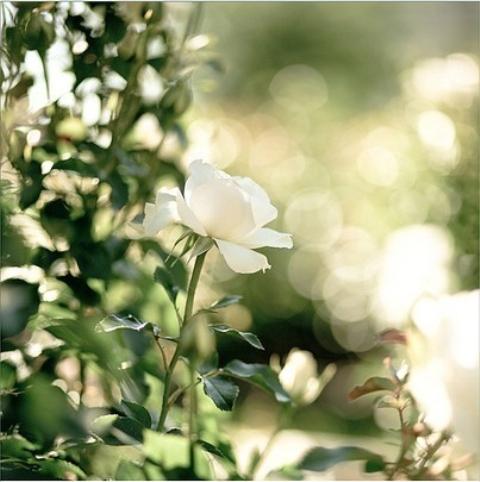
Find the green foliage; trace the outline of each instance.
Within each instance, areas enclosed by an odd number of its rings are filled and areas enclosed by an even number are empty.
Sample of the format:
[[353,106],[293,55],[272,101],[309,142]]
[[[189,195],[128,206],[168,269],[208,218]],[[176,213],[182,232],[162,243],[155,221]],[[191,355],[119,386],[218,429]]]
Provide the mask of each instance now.
[[252,346],[260,350],[265,350],[261,342],[257,336],[253,333],[249,332],[243,332],[235,329],[227,325],[221,324],[218,324],[209,326],[216,332],[221,333],[231,334],[245,341]]
[[198,479],[199,477],[207,480],[211,478],[211,470],[206,455],[206,451],[199,445],[195,445],[196,461],[195,467],[191,468],[188,455],[189,451],[188,448],[189,442],[187,438],[180,435],[162,434],[151,431],[145,431],[144,452],[146,457],[157,464],[168,479]]
[[103,319],[97,326],[96,329],[98,331],[103,331],[107,333],[121,329],[133,330],[138,332],[146,328],[149,324],[148,322],[144,322],[139,320],[132,315],[128,315],[124,317],[112,314]]
[[138,421],[132,418],[124,417],[113,414],[111,415],[104,415],[97,418],[93,423],[92,432],[100,437],[106,444],[113,445],[132,445],[137,444],[143,441],[143,432],[144,426]]
[[139,422],[146,428],[151,428],[152,422],[151,417],[148,411],[143,406],[133,402],[125,401],[127,400],[122,400],[121,404],[121,408],[124,413],[129,417]]
[[[234,410],[240,384],[253,383],[289,410],[291,401],[276,373],[266,364],[224,360],[223,353],[211,353],[217,340],[233,337],[263,352],[265,347],[255,333],[239,331],[225,324],[208,324],[205,317],[240,301],[241,296],[229,295],[192,315],[197,274],[187,283],[187,269],[182,259],[203,258],[215,243],[188,230],[175,243],[176,257],[155,239],[137,238],[131,225],[162,183],[185,183],[180,158],[188,143],[183,120],[192,103],[191,76],[201,64],[219,69],[218,64],[206,51],[197,56],[188,45],[198,26],[200,6],[189,7],[189,18],[184,21],[170,5],[156,2],[120,3],[17,2],[1,4],[1,107],[0,156],[8,174],[1,182],[2,267],[16,269],[1,284],[1,347],[5,357],[0,363],[1,429],[1,478],[6,479],[113,479],[118,480],[209,479],[218,477],[212,468],[220,464],[230,479],[242,479],[232,446],[220,431],[225,411]],[[369,393],[388,392],[376,406],[401,413],[400,456],[393,462],[360,447],[314,448],[300,462],[275,471],[283,477],[301,479],[303,470],[322,471],[350,459],[365,461],[364,472],[380,472],[392,478],[402,474],[418,479],[430,477],[438,449],[450,438],[448,433],[436,434],[425,424],[403,381],[395,372],[390,378],[373,377],[351,391],[352,401]],[[58,45],[66,46],[65,68],[74,83],[68,95],[59,99],[51,87],[48,64]],[[476,225],[474,203],[465,203],[451,215],[451,225],[462,251],[470,255],[477,244],[458,225]],[[146,98],[141,82],[145,72],[152,72],[164,90],[156,101]],[[46,90],[48,104],[35,113],[25,108],[32,86]],[[157,122],[161,137],[152,145],[151,132],[135,132],[146,115]],[[84,102],[92,94],[103,111],[99,118],[87,123]],[[34,79],[27,73],[27,57],[36,55],[44,70]],[[356,68],[371,91],[371,69],[354,55]],[[453,177],[458,190],[472,190],[471,182],[460,172]],[[438,434],[426,452],[415,452],[417,440]],[[479,263],[472,261],[465,269],[465,286],[470,287]],[[255,450],[248,473],[253,473],[265,454]],[[242,74],[253,78],[247,88],[258,91],[258,79],[243,70]],[[275,42],[285,64],[284,42]],[[264,307],[269,292],[263,292],[257,307]],[[258,362],[267,354],[249,350]],[[272,69],[259,83],[271,82]],[[179,313],[186,293],[185,317]],[[204,393],[215,406],[205,403]]]
[[273,395],[278,402],[285,403],[290,402],[290,397],[283,388],[278,379],[277,375],[269,366],[260,364],[248,364],[238,360],[233,360],[226,365],[223,369],[222,372],[228,375],[253,383]]
[[[180,184],[185,181],[176,161],[181,152],[171,155],[158,148],[150,150],[132,138],[138,121],[147,113],[156,117],[164,134],[185,147],[186,136],[180,119],[191,103],[190,80],[193,71],[183,45],[194,33],[195,24],[186,21],[183,32],[174,31],[161,3],[145,2],[128,9],[117,3],[78,4],[29,2],[2,5],[2,23],[1,122],[2,165],[16,174],[2,181],[2,266],[20,267],[19,274],[1,281],[2,350],[14,358],[0,362],[2,408],[2,478],[53,479],[100,477],[95,461],[106,445],[121,448],[126,444],[139,445],[158,414],[158,400],[151,413],[146,407],[152,390],[161,390],[164,375],[153,340],[171,340],[166,299],[159,296],[151,279],[151,267],[143,261],[146,257],[162,266],[169,260],[168,275],[158,269],[155,277],[165,288],[173,301],[186,284],[186,266],[156,241],[129,235],[129,224],[147,201],[151,201],[160,182],[173,178]],[[70,94],[73,104],[67,109],[49,88],[48,64],[52,46],[60,41],[68,50],[66,67],[75,80]],[[24,73],[27,53],[33,50],[39,54],[50,102],[36,114],[27,114],[24,103],[33,79]],[[160,476],[155,465],[116,462],[116,467],[108,470],[108,476],[129,479]],[[162,96],[153,104],[142,97],[141,74],[147,65],[154,69],[159,81],[166,86]],[[91,92],[99,102],[104,116],[87,125],[82,118],[83,100]],[[159,317],[143,322],[142,310],[149,303]],[[38,339],[39,354],[29,355],[30,340]],[[109,82],[117,74],[124,78],[123,84]],[[61,374],[65,363],[74,366],[67,375]],[[110,143],[101,142],[101,135],[112,138]],[[107,408],[100,410],[95,407],[100,403]],[[57,449],[63,439],[66,447]],[[151,50],[155,43],[162,48]],[[189,15],[196,17],[195,7]]]
[[190,260],[205,253],[210,249],[212,248],[214,244],[211,238],[202,237],[198,237],[193,245],[193,246],[190,253]]
[[180,288],[175,282],[172,277],[171,273],[167,270],[161,267],[157,267],[154,273],[154,280],[163,286],[171,300],[175,303]]
[[29,318],[38,310],[40,299],[38,293],[38,284],[32,284],[20,279],[10,279],[2,282],[0,286],[2,299],[6,301],[1,304],[0,312],[2,321],[2,327],[1,334],[2,340],[15,336],[22,332],[26,326]]
[[350,400],[354,400],[362,396],[379,391],[391,391],[395,390],[396,386],[394,382],[387,378],[383,377],[371,377],[362,384],[362,385],[354,387],[354,389],[350,392],[349,397]]
[[299,468],[303,470],[318,471],[324,471],[341,462],[357,460],[364,460],[369,464],[369,468],[380,467],[379,471],[384,467],[383,458],[379,455],[367,450],[357,447],[348,446],[329,449],[322,447],[317,447],[309,451],[303,458],[298,465]]
[[0,393],[7,392],[14,387],[16,380],[16,367],[11,363],[7,361],[0,361]]
[[203,379],[205,393],[211,398],[214,403],[220,410],[229,411],[233,409],[235,401],[239,393],[239,387],[225,377],[219,376],[214,377],[207,377]]
[[237,303],[242,299],[242,297],[238,295],[228,295],[213,303],[209,308],[209,309],[214,311],[219,309],[224,308]]
[[115,480],[145,480],[145,475],[143,471],[141,466],[135,463],[125,460],[121,460],[119,464],[114,477]]

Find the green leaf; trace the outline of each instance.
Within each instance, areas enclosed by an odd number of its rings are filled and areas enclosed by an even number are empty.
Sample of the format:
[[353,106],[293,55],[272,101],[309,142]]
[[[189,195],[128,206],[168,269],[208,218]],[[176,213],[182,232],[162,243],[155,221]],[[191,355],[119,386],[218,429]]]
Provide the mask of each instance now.
[[218,352],[214,352],[210,358],[206,360],[204,360],[199,366],[198,364],[197,370],[201,375],[205,375],[209,372],[216,370],[218,367],[218,362],[219,358],[218,356]]
[[293,465],[289,465],[273,470],[267,475],[266,480],[304,480],[304,476],[301,470]]
[[[255,446],[250,455],[250,459],[249,459],[246,471],[247,474],[251,474],[254,472],[261,458],[261,453],[259,448]],[[253,476],[251,475],[249,478],[253,479]]]
[[173,279],[169,271],[162,267],[157,267],[154,273],[154,278],[155,282],[161,284],[167,293],[170,299],[175,302],[177,296],[180,289],[176,284]]
[[278,402],[285,403],[291,401],[290,397],[279,382],[277,374],[267,365],[259,364],[248,364],[238,360],[233,360],[222,369],[223,373],[229,375],[248,381],[273,394]]
[[31,452],[39,448],[39,447],[35,445],[20,435],[16,434],[16,435],[7,436],[0,439],[0,449],[1,455],[3,459],[8,458],[14,458],[25,459],[32,456]]
[[385,390],[390,391],[394,391],[396,387],[395,383],[391,380],[387,378],[383,377],[372,377],[368,379],[361,385],[354,387],[348,396],[349,400],[355,400],[362,396],[375,392]]
[[79,159],[71,158],[70,159],[57,161],[53,166],[52,170],[62,170],[71,171],[75,172],[81,176],[90,177],[98,177],[98,173],[93,164],[87,163]]
[[196,313],[197,315],[203,313],[216,313],[218,309],[221,309],[237,303],[243,298],[239,295],[228,295],[210,305],[209,307],[201,309]]
[[24,383],[27,387],[22,395],[15,400],[16,417],[22,430],[28,431],[28,436],[31,441],[40,443],[44,447],[60,436],[67,439],[80,439],[88,435],[83,418],[79,412],[74,409],[66,393],[58,387],[51,384],[51,377],[40,372],[32,374]]
[[[92,242],[89,240],[82,240],[82,229],[85,229],[85,224],[79,219],[74,222],[75,230],[76,243],[72,245],[70,252],[76,260],[81,272],[81,276],[88,278],[96,278],[105,280],[110,279],[112,271],[112,265],[110,255],[103,242]],[[72,222],[65,221],[64,225],[69,231],[72,227]]]
[[[196,239],[198,235],[189,229],[187,228],[179,237],[174,243],[172,249],[172,250],[165,261],[166,263],[170,260],[168,259],[173,256],[172,252],[182,241],[187,240],[192,237],[192,238]],[[188,241],[185,243],[188,244]]]
[[[118,375],[119,364],[126,358],[120,350],[112,350],[112,339],[107,333],[103,332],[93,320],[83,318],[79,320],[64,318],[62,319],[51,319],[52,324],[45,324],[43,328],[56,337],[66,342],[66,347],[71,348],[83,354],[92,354],[95,358],[96,363],[106,369],[113,375]],[[72,314],[71,312],[66,311],[58,314],[67,316]],[[130,397],[125,398],[130,399]]]
[[379,455],[379,458],[373,458],[366,461],[365,466],[365,472],[370,473],[383,471],[384,470],[386,465],[384,460]]
[[196,242],[199,237],[199,235],[191,231],[188,231],[182,235],[175,243],[173,247],[174,248],[183,240],[185,239],[185,242],[177,257],[170,261],[171,256],[170,254],[168,259],[165,261],[166,265],[168,260],[168,265],[171,267],[175,266],[178,261],[189,251],[192,249]]
[[236,399],[239,393],[239,389],[238,386],[228,379],[221,376],[217,376],[213,377],[207,377],[203,379],[204,387],[204,391],[212,400],[219,410],[230,411],[232,410]]
[[232,334],[241,338],[255,348],[260,350],[264,350],[264,347],[258,337],[254,334],[250,332],[242,332],[224,324],[220,324],[216,325],[209,325],[213,330],[217,332],[222,333]]
[[99,322],[96,326],[95,330],[99,332],[102,331],[107,333],[121,329],[126,329],[136,331],[138,332],[143,330],[148,327],[149,327],[150,323],[141,321],[134,317],[133,315],[121,316],[115,314],[111,314]]
[[107,180],[107,181],[111,186],[112,190],[111,195],[111,202],[114,209],[118,210],[124,206],[128,202],[129,198],[129,187],[127,183],[117,171],[112,172]]
[[116,470],[114,480],[145,480],[145,474],[144,474],[141,466],[133,462],[125,460],[121,460]]
[[140,239],[138,242],[142,248],[143,252],[153,251],[160,257],[164,264],[168,266],[168,269],[175,285],[177,285],[180,289],[185,290],[187,286],[188,277],[184,263],[180,261],[178,257],[164,251],[158,242],[148,239]]
[[205,237],[199,237],[195,242],[191,251],[189,261],[194,258],[206,252],[213,247],[214,244],[211,238]]
[[222,458],[229,462],[234,466],[236,466],[236,460],[231,447],[229,443],[223,442],[217,442],[217,446],[207,441],[203,440],[198,440],[197,443],[206,451],[212,454]]
[[37,201],[41,193],[43,188],[42,181],[42,177],[37,177],[35,178],[29,179],[29,183],[25,182],[22,183],[22,188],[19,203],[20,209],[24,210],[29,207]]
[[30,317],[36,313],[40,302],[40,298],[38,292],[38,284],[31,284],[19,279],[8,279],[0,283],[1,296],[3,300],[9,300],[9,303],[4,302],[0,304],[0,317],[2,321],[1,337],[2,339],[17,335],[24,329]]
[[102,438],[107,445],[133,445],[143,441],[143,432],[144,428],[137,420],[121,416],[114,414],[99,416],[93,423],[93,432]]
[[224,308],[237,303],[242,299],[242,295],[228,295],[210,305],[209,309],[211,310],[215,310],[219,309]]
[[[188,468],[190,464],[189,455],[189,442],[187,438],[179,435],[165,434],[149,430],[144,430],[144,443],[143,450],[146,457],[151,460],[160,465],[163,471],[173,471],[182,468]],[[211,480],[212,476],[207,458],[201,447],[197,444],[195,448],[195,473],[197,477],[201,477],[205,480]]]
[[63,276],[57,276],[57,279],[67,285],[81,302],[89,306],[94,306],[100,302],[100,295],[88,285],[87,280],[83,278],[75,277],[69,274]]
[[374,462],[377,466],[384,461],[383,460],[382,456],[365,449],[351,446],[347,446],[331,449],[321,447],[317,447],[312,449],[306,454],[298,465],[298,468],[303,470],[318,471],[324,471],[339,463],[348,461],[361,460],[369,461],[373,464]]
[[122,400],[121,405],[122,410],[127,416],[136,420],[142,424],[146,428],[151,428],[152,422],[150,414],[143,406],[131,401]]
[[167,90],[160,101],[160,105],[163,110],[172,114],[178,117],[186,111],[191,103],[192,97],[191,91],[185,81],[177,81]]
[[67,475],[71,476],[72,474],[76,475],[77,479],[86,479],[87,476],[83,470],[79,467],[71,462],[61,459],[47,459],[40,462],[40,474],[47,476],[48,479],[64,480],[68,478]]
[[0,393],[7,390],[11,389],[15,385],[16,379],[16,367],[12,364],[7,361],[0,361]]

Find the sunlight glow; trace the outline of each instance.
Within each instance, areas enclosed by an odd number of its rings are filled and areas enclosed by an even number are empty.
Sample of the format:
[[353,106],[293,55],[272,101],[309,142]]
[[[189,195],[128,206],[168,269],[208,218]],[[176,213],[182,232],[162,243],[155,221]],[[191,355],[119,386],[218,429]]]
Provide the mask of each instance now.
[[411,225],[393,232],[387,239],[375,297],[375,313],[378,320],[383,324],[400,326],[407,320],[416,301],[423,295],[427,294],[438,295],[446,293],[449,287],[449,265],[453,254],[451,241],[446,231],[439,227],[432,225]]

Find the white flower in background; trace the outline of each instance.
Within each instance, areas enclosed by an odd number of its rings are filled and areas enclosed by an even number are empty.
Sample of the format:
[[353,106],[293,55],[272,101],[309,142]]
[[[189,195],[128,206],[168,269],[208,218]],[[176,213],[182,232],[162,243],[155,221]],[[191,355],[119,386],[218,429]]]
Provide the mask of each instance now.
[[148,236],[153,236],[169,224],[174,223],[183,224],[199,235],[212,238],[229,267],[237,273],[252,273],[270,268],[267,258],[253,249],[264,247],[291,248],[293,244],[291,235],[263,227],[277,217],[277,209],[272,205],[266,192],[248,177],[233,177],[201,161],[194,161],[190,166],[190,175],[186,182],[183,196],[178,188],[160,190],[157,195],[155,204],[147,203],[145,207],[145,217],[143,223],[144,233]]
[[299,405],[307,405],[315,401],[325,386],[332,378],[336,370],[334,365],[328,365],[319,378],[317,370],[317,363],[313,356],[310,352],[296,349],[292,349],[288,355],[284,366],[279,373],[279,379],[284,389],[291,397],[293,401]]
[[480,381],[478,377],[479,356],[480,291],[476,290],[433,299],[425,298],[417,304],[413,313],[414,322],[427,339],[429,349],[428,362],[413,369],[410,383],[413,394],[417,397],[426,414],[426,421],[438,429],[442,429],[451,423],[455,432],[470,451],[478,453],[480,448],[478,436],[480,397]]

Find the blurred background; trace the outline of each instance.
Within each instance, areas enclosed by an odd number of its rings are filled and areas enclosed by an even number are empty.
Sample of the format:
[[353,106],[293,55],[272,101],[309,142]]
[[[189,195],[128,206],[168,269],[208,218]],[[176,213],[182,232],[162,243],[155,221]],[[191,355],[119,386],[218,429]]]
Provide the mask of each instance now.
[[[212,251],[207,258],[206,272],[197,300],[205,305],[224,293],[243,294],[243,301],[226,309],[220,321],[257,334],[267,349],[258,353],[227,337],[218,342],[222,364],[240,356],[247,361],[268,363],[274,353],[284,359],[293,346],[313,353],[320,368],[335,362],[338,372],[315,403],[297,412],[286,438],[278,441],[263,472],[320,439],[327,445],[356,438],[372,448],[390,439],[385,429],[398,428],[385,410],[375,408],[371,398],[349,403],[347,393],[369,376],[383,374],[382,360],[388,355],[411,364],[411,386],[434,427],[442,429],[454,423],[460,437],[456,451],[478,451],[478,276],[478,182],[479,6],[475,3],[206,3],[202,5],[198,34],[187,41],[187,52],[208,52],[208,60],[191,75],[193,102],[181,120],[184,137],[170,133],[162,140],[164,126],[151,114],[139,118],[127,141],[159,153],[183,173],[191,161],[201,158],[232,174],[250,176],[266,190],[281,213],[273,227],[293,234],[294,250],[265,250],[273,267],[265,274],[235,276]],[[104,311],[131,312],[175,332],[175,316],[162,289],[147,276],[155,261],[151,254],[133,256],[144,269],[143,277],[133,276],[130,263],[119,264],[109,288],[93,281],[88,287],[101,294]],[[278,415],[273,400],[245,386],[229,426],[241,454],[249,455],[257,443],[263,444]],[[50,56],[51,92],[66,105],[73,82],[65,70],[65,47],[59,46]],[[41,60],[32,54],[27,67],[36,80],[28,91],[31,112],[44,105],[45,86],[36,66]],[[166,88],[153,73],[145,72],[140,94],[146,105],[160,100]],[[171,28],[182,31],[192,8],[189,4],[169,4]],[[406,330],[408,346],[378,344],[378,334],[389,329]],[[87,90],[83,95],[82,122],[94,127],[97,99]],[[92,374],[92,386],[82,394],[85,405],[102,405],[98,379]],[[358,466],[353,463],[325,474],[325,478],[359,478]],[[42,284],[41,303],[54,302],[64,296],[60,286]],[[165,167],[157,187],[177,183],[182,177]],[[171,248],[180,231],[175,227],[159,235],[163,247]],[[106,208],[96,221],[97,239],[102,239],[102,225],[111,222]],[[9,242],[3,249],[13,256],[20,246]],[[19,273],[4,271],[4,280]],[[44,343],[36,338],[32,346]]]
[[[273,269],[266,274],[235,278],[219,269],[221,258],[211,270],[212,278],[245,296],[243,306],[230,308],[228,323],[257,332],[269,351],[285,355],[293,345],[313,352],[322,365],[335,360],[339,371],[316,404],[297,414],[298,429],[356,434],[374,432],[378,426],[389,428],[383,410],[345,400],[349,388],[368,375],[381,373],[381,361],[386,352],[376,346],[376,334],[389,328],[410,329],[422,339],[418,348],[410,348],[417,393],[429,406],[436,426],[447,425],[453,411],[440,379],[468,351],[470,360],[458,366],[470,373],[467,383],[455,387],[455,398],[470,399],[470,440],[474,442],[479,433],[478,368],[479,292],[450,299],[448,295],[478,288],[478,104],[479,83],[478,52],[478,5],[446,3],[344,3],[262,4],[205,4],[202,31],[207,33],[226,70],[215,76],[199,70],[194,81],[195,100],[188,128],[190,144],[183,159],[185,164],[199,157],[233,173],[251,176],[268,191],[281,213],[275,227],[293,234],[295,247],[291,252],[271,250]],[[457,341],[434,348],[436,325],[450,322],[465,333]],[[257,424],[268,423],[270,408],[247,403],[245,408]],[[236,347],[223,347],[227,358]],[[444,303],[457,306],[449,315]]]

